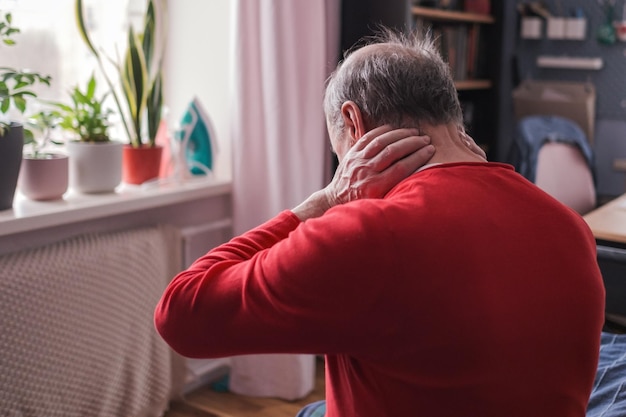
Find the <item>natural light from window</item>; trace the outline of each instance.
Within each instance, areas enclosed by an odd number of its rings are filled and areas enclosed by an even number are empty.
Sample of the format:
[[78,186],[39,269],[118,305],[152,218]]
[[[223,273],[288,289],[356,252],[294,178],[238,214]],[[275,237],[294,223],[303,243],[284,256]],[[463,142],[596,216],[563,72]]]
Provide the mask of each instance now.
[[[35,71],[53,77],[50,87],[38,85],[35,89],[41,100],[47,100],[67,102],[69,98],[68,91],[78,84],[83,88],[91,74],[95,73],[99,80],[99,94],[104,94],[108,89],[97,66],[97,62],[85,45],[78,31],[74,12],[75,0],[0,0],[0,11],[4,14],[11,12],[14,26],[20,29],[20,33],[15,36],[16,46],[0,45],[0,66],[5,66]],[[127,29],[129,24],[140,24],[146,4],[146,0],[85,0],[85,17],[87,28],[92,35],[95,44],[100,48],[112,59],[118,62],[125,47]],[[41,108],[41,104],[30,101],[27,112],[32,113]],[[11,117],[20,119],[19,113],[13,112]],[[115,108],[111,102],[110,107]]]
[[[165,101],[169,112],[164,116],[171,127],[179,121],[191,100],[196,96],[200,99],[215,125],[221,152],[217,168],[221,175],[230,175],[229,138],[229,89],[231,72],[228,67],[230,42],[230,17],[231,0],[168,0],[168,43],[165,53]],[[98,80],[98,93],[103,94],[109,90],[94,58],[80,37],[75,17],[75,0],[0,0],[0,13],[12,13],[14,25],[22,31],[15,36],[16,45],[10,47],[0,43],[0,67],[10,67],[33,70],[52,77],[51,87],[39,86],[35,89],[41,100],[69,102],[69,90],[78,84],[84,86],[94,70]],[[139,29],[148,0],[84,0],[86,26],[95,44],[114,60],[125,50],[127,31],[130,23]],[[119,118],[116,114],[112,119],[111,137],[125,142],[127,138],[119,123]],[[42,109],[39,104],[31,102],[28,107],[29,114]],[[15,112],[10,115],[12,120],[23,121],[24,117]],[[109,97],[109,108],[115,109],[113,101]],[[111,80],[118,81],[114,75]]]

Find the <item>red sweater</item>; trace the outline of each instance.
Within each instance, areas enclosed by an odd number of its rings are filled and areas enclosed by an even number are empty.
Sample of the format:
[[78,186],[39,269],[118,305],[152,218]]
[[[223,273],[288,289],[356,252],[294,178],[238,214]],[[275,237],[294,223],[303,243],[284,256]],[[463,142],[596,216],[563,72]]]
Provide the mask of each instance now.
[[189,357],[215,357],[254,353],[313,353],[326,355],[327,417],[477,416],[482,417],[583,417],[595,374],[604,309],[604,289],[596,258],[594,238],[582,218],[534,186],[505,164],[460,163],[440,165],[421,171],[399,184],[383,199],[362,200],[335,207],[319,218],[301,222],[288,210],[263,225],[210,251],[172,281],[156,310],[155,321],[159,333],[178,352]]

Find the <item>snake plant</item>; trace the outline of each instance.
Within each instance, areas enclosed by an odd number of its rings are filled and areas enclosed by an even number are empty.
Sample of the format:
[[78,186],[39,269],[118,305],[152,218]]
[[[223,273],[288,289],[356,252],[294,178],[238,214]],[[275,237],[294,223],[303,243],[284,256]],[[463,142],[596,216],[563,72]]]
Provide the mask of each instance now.
[[[76,0],[75,5],[76,19],[79,31],[84,42],[88,48],[95,57],[109,87],[130,144],[134,147],[141,147],[144,143],[150,146],[155,146],[156,135],[160,123],[163,104],[162,80],[162,61],[165,43],[165,22],[166,8],[164,0],[157,4],[154,0],[149,0],[144,17],[143,31],[138,33],[130,26],[128,33],[128,43],[122,62],[117,62],[104,55],[94,44],[85,25],[83,0]],[[121,87],[121,98],[107,70],[106,61],[113,65],[119,78]],[[157,16],[157,11],[163,12],[161,16]]]

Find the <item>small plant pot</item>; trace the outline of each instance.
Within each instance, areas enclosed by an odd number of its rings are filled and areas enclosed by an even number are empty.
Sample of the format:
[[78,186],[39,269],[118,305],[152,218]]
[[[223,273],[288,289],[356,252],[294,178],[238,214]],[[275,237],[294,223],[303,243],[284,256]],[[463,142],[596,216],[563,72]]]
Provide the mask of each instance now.
[[69,156],[69,184],[71,189],[81,193],[103,193],[114,192],[116,187],[121,183],[122,161],[122,150],[123,144],[117,141],[101,142],[83,142],[73,141],[67,143],[67,148]]
[[67,155],[52,153],[44,153],[36,157],[32,155],[24,155],[20,174],[18,184],[21,193],[29,199],[41,201],[61,199],[68,188],[69,178],[69,159]]
[[0,135],[0,210],[4,210],[11,209],[12,207],[22,161],[23,143],[23,126],[16,124],[11,124],[10,128],[5,131],[4,135]]
[[129,145],[124,145],[123,154],[123,175],[122,179],[124,183],[137,185],[158,178],[159,176],[163,151],[163,147],[158,145],[153,147],[145,145],[136,148]]

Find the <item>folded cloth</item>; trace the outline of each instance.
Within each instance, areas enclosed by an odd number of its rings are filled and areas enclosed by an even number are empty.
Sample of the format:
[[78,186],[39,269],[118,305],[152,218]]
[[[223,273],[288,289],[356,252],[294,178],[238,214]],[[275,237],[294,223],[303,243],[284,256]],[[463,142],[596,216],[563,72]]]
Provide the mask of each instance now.
[[587,417],[621,417],[626,416],[626,334],[614,334],[603,332],[601,338],[600,354],[598,368],[593,388],[587,410]]
[[326,401],[322,400],[307,405],[303,408],[300,411],[295,417],[324,417],[326,412]]
[[525,117],[518,122],[515,140],[508,161],[513,164],[520,173],[531,182],[535,182],[538,157],[541,147],[547,142],[557,142],[571,144],[579,148],[592,173],[595,172],[593,149],[582,129],[572,120],[557,116],[544,116],[539,115]]

